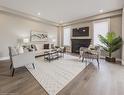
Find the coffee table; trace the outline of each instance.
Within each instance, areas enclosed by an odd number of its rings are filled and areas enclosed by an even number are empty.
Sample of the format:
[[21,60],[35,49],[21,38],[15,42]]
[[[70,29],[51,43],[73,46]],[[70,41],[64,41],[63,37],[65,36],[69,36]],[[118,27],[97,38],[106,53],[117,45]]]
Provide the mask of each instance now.
[[45,51],[44,54],[44,59],[48,60],[50,62],[52,60],[53,60],[57,59],[61,57],[60,54],[60,50],[56,49],[50,49],[52,50]]

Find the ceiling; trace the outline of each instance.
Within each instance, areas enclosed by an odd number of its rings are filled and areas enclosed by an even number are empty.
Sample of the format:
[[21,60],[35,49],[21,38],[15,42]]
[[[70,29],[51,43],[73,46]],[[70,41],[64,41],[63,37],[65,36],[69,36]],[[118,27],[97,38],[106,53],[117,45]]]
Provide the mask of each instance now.
[[94,15],[100,14],[99,10],[102,9],[104,13],[105,12],[111,11],[123,8],[124,6],[124,0],[0,0],[0,5],[6,7],[22,12],[30,14],[36,16],[38,16],[39,11],[40,13],[40,17],[45,19],[59,23],[62,23],[72,21],[78,19],[83,18]]

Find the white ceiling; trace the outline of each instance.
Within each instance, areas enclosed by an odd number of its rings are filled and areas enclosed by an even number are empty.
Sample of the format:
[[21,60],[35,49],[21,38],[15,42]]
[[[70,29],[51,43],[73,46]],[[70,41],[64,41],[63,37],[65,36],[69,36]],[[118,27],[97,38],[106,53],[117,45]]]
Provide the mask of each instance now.
[[36,14],[39,12],[41,13],[40,17],[45,19],[59,23],[62,21],[64,22],[68,22],[74,20],[86,17],[94,15],[99,14],[99,10],[102,9],[106,12],[122,8],[124,7],[124,0],[0,0],[0,5],[13,9],[19,11],[24,12],[35,16],[39,16]]

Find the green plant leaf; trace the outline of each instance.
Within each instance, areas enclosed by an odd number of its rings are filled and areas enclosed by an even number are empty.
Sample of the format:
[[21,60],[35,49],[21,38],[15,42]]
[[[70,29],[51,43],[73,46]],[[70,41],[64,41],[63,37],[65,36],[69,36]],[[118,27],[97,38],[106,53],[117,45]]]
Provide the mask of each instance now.
[[117,35],[113,32],[108,32],[106,36],[108,42],[111,44],[113,40],[116,36]]
[[108,48],[104,46],[101,46],[103,49],[104,50],[108,52],[109,52]]
[[112,44],[113,46],[117,44],[122,42],[122,41],[121,37],[117,37],[113,39]]
[[99,35],[99,39],[101,42],[102,43],[106,46],[109,47],[110,45],[107,39],[101,35]]
[[122,45],[122,43],[120,43],[116,44],[116,45],[112,47],[112,52],[114,52],[119,49]]
[[99,40],[102,41],[100,42],[104,44],[101,46],[104,50],[108,52],[110,58],[111,56],[111,54],[117,50],[122,46],[122,38],[118,36],[119,37],[117,37],[115,32],[108,32],[104,38],[102,35],[99,35]]

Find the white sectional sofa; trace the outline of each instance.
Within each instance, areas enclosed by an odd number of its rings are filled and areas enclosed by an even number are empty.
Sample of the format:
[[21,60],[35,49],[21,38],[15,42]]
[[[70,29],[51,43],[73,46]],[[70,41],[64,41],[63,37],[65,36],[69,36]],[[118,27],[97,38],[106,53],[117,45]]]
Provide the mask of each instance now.
[[36,43],[38,44],[32,44],[31,47],[32,48],[35,50],[35,56],[40,56],[44,55],[44,52],[50,50],[52,48],[51,45],[52,44],[42,44]]

